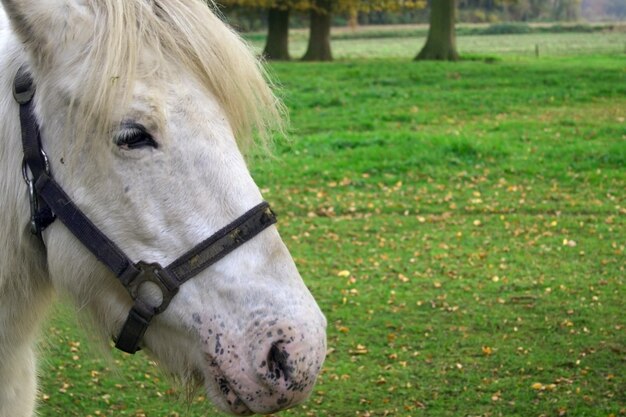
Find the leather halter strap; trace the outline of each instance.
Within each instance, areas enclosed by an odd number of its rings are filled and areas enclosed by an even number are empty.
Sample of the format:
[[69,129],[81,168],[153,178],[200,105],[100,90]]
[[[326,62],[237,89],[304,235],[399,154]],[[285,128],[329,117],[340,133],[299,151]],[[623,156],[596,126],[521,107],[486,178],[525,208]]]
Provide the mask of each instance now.
[[[34,85],[26,69],[22,66],[15,77],[14,96],[20,107],[20,116],[24,154],[23,170],[28,183],[31,202],[31,228],[34,234],[39,235],[57,217],[85,247],[116,276],[129,293],[134,302],[121,331],[116,340],[116,348],[129,353],[135,353],[153,317],[166,309],[182,284],[203,270],[207,268],[276,222],[276,217],[266,202],[259,204],[185,253],[167,266],[141,261],[135,263],[126,256],[122,250],[93,224],[89,219],[72,201],[50,174],[47,158],[41,146],[39,128],[32,109],[32,98],[34,94]],[[146,281],[155,284],[162,292],[162,302],[154,307],[140,297],[139,289]],[[33,199],[38,203],[33,207]]]
[[23,152],[22,173],[28,187],[31,211],[30,229],[33,234],[40,235],[42,230],[55,220],[53,213],[37,195],[34,187],[35,179],[44,173],[49,173],[49,166],[47,158],[41,147],[40,132],[39,127],[33,112],[32,101],[35,89],[30,75],[23,66],[15,76],[13,92],[13,96],[19,105],[19,112]]

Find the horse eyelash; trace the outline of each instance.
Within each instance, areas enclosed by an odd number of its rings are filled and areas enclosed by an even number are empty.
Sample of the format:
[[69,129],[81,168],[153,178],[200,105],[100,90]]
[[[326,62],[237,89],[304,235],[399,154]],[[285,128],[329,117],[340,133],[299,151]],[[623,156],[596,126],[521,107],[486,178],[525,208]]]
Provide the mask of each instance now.
[[[145,147],[149,147],[158,148],[158,144],[144,126],[138,123],[132,122],[122,122],[120,130],[115,134],[115,141],[116,145],[124,149],[130,150]],[[141,140],[134,140],[136,139],[143,139]]]

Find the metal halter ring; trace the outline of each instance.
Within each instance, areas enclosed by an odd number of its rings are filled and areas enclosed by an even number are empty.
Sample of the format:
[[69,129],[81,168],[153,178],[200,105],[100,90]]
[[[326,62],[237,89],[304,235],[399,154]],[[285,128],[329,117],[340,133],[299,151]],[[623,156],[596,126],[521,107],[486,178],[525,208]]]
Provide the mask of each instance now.
[[[126,286],[133,300],[136,300],[139,296],[140,287],[146,282],[150,282],[156,285],[159,289],[162,295],[162,302],[157,306],[153,306],[156,315],[165,310],[174,296],[178,293],[179,286],[178,282],[158,263],[149,263],[141,261],[134,265],[140,272],[130,280]],[[149,304],[144,301],[147,306]]]
[[[22,163],[22,174],[23,178],[27,185],[29,185],[34,182],[35,179],[30,177],[29,172],[30,168],[26,159],[24,156]],[[40,153],[44,163],[44,172],[49,175],[50,173],[50,166],[48,157],[44,150],[40,148]]]

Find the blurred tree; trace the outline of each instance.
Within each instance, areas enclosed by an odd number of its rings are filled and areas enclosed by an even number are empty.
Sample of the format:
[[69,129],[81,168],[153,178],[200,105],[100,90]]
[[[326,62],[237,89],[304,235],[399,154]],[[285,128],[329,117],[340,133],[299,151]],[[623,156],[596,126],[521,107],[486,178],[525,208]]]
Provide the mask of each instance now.
[[545,0],[524,0],[529,3],[529,7],[530,11],[528,18],[526,20],[534,19],[535,20],[544,18],[547,16],[549,5]]
[[309,61],[328,61],[332,60],[332,56],[330,40],[330,33],[332,13],[344,13],[352,17],[351,21],[353,25],[356,23],[356,17],[359,12],[386,11],[396,11],[408,9],[418,9],[426,7],[426,0],[312,0],[313,4],[310,7],[310,35],[307,50],[302,59]]
[[288,48],[289,19],[290,7],[284,2],[280,2],[283,4],[278,4],[271,6],[268,10],[268,29],[266,43],[263,52],[264,57],[268,60],[290,60]]
[[247,9],[267,11],[267,36],[263,54],[267,60],[290,60],[288,49],[289,21],[289,15],[292,10],[307,10],[309,7],[309,0],[221,0],[221,5],[228,7],[234,7]]
[[221,4],[228,7],[235,7],[248,9],[267,10],[268,32],[263,54],[267,60],[289,60],[288,44],[289,26],[289,16],[291,11],[308,11],[310,15],[310,34],[307,49],[302,59],[309,61],[328,61],[332,60],[330,37],[332,13],[344,13],[352,18],[351,20],[353,24],[357,22],[356,18],[359,12],[388,11],[396,12],[401,10],[426,8],[426,0],[222,0]]
[[432,0],[431,6],[430,25],[426,43],[415,59],[418,60],[444,60],[457,61],[459,57],[456,47],[455,20],[456,12],[456,0]]
[[486,22],[495,22],[500,20],[511,21],[526,21],[552,18],[553,3],[559,0],[458,0],[458,10],[463,21]]
[[581,11],[582,0],[553,0],[553,16],[555,20],[559,20],[574,21],[579,19]]
[[330,42],[331,17],[333,0],[315,0],[311,6],[310,11],[310,22],[309,39],[307,49],[302,59],[306,61],[332,61],[332,56]]

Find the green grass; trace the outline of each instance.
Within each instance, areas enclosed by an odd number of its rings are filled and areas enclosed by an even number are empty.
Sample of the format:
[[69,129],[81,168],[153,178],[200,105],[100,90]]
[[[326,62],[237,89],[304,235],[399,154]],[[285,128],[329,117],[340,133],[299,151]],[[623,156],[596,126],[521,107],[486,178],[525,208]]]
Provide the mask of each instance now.
[[[258,159],[253,166],[254,177],[280,216],[279,228],[308,284],[328,318],[329,355],[315,391],[308,404],[283,413],[288,416],[626,416],[626,317],[624,313],[626,258],[626,60],[624,55],[590,55],[539,59],[502,55],[493,62],[416,63],[406,59],[347,60],[330,64],[285,63],[271,66],[292,116],[291,141],[276,143],[276,160]],[[187,406],[144,356],[131,357],[115,352],[112,364],[88,353],[84,333],[77,330],[71,313],[60,308],[44,332],[40,416],[203,416],[212,410],[200,397]]]

